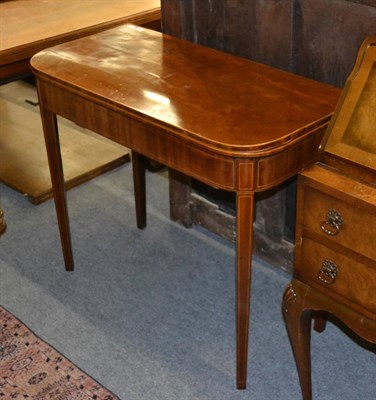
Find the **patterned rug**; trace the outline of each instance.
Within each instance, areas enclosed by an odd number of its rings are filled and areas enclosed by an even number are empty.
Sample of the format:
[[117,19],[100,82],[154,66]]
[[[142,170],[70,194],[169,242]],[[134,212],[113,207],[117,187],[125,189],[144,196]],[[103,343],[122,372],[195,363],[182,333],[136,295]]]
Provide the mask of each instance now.
[[119,400],[116,396],[104,388],[50,346],[44,342],[34,334],[23,324],[5,309],[0,306],[0,399],[27,400],[87,400],[91,399],[102,400]]

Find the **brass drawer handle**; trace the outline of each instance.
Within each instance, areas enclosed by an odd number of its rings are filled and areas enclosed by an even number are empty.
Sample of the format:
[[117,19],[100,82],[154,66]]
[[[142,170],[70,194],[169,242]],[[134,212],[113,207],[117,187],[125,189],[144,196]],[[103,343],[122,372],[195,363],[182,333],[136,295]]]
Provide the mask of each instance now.
[[323,232],[330,236],[336,236],[339,232],[341,226],[342,226],[343,222],[343,218],[339,212],[333,209],[329,209],[326,220],[321,223],[321,228]]
[[328,285],[332,285],[335,281],[337,277],[339,272],[338,268],[336,264],[330,260],[327,259],[323,261],[322,266],[318,274],[318,279],[324,283]]

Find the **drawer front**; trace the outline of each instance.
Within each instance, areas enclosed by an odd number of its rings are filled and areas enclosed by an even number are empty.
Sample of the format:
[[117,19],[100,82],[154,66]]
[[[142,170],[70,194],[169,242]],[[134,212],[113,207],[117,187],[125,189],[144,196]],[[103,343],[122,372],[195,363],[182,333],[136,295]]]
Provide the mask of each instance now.
[[296,271],[299,275],[299,279],[317,288],[322,291],[335,293],[343,297],[364,307],[372,312],[376,312],[376,271],[375,264],[371,262],[367,265],[357,262],[314,241],[304,237],[302,242],[301,253],[301,265],[297,266]]
[[366,212],[359,208],[350,205],[339,199],[330,196],[309,186],[304,190],[304,200],[303,221],[304,227],[322,236],[371,259],[376,261],[376,209],[374,213]]

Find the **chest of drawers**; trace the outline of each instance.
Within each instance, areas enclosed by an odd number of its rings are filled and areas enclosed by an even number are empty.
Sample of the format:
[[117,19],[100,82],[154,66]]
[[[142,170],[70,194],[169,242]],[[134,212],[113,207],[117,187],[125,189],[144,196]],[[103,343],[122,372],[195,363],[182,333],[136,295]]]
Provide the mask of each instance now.
[[319,162],[299,174],[298,185],[294,278],[286,290],[283,299],[283,311],[296,361],[304,400],[312,400],[310,346],[311,322],[314,317],[316,330],[324,330],[326,313],[334,315],[365,340],[376,343],[376,36],[367,39],[360,50],[355,67],[347,82],[331,123],[321,145],[321,156]]
[[321,293],[343,303],[358,311],[376,313],[376,188],[361,183],[322,167],[316,165],[299,176],[299,205],[298,242],[296,248],[295,278],[311,286]]

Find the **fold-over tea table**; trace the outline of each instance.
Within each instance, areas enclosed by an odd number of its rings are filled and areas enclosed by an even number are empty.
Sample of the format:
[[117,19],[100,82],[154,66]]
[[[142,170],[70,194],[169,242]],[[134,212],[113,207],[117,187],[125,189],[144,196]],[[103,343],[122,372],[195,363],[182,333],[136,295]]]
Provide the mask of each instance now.
[[73,269],[73,259],[60,153],[56,115],[62,116],[132,149],[138,227],[144,227],[146,223],[145,203],[144,156],[215,187],[236,192],[237,222],[236,264],[237,272],[237,388],[246,387],[252,248],[252,228],[255,192],[268,189],[281,183],[315,160],[318,147],[339,96],[339,90],[327,85],[133,25],[125,25],[89,37],[83,38],[45,50],[33,57],[31,64],[36,77],[43,125],[66,268]]

